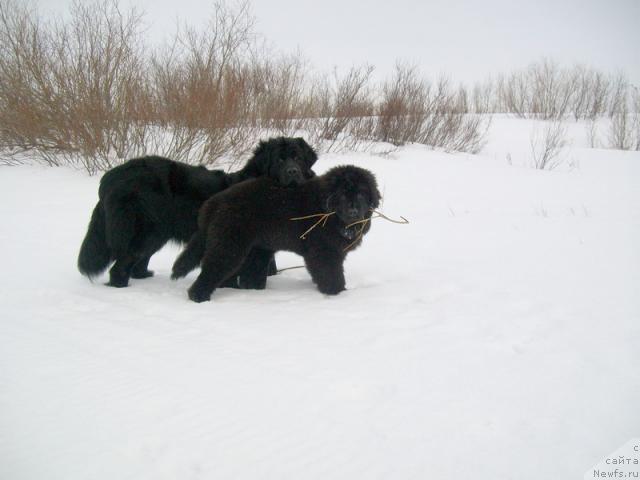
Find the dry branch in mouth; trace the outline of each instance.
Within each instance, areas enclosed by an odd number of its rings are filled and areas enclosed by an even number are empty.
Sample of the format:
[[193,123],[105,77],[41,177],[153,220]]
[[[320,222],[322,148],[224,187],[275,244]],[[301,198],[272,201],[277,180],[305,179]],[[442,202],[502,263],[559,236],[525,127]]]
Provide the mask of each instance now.
[[350,224],[345,227],[346,228],[357,225],[360,225],[360,229],[357,234],[356,238],[346,247],[345,246],[344,251],[349,249],[361,239],[364,233],[364,229],[367,223],[376,218],[382,218],[393,223],[402,224],[408,224],[409,222],[404,216],[400,216],[401,220],[394,220],[390,218],[378,211],[372,209],[372,213],[376,215],[354,222]]
[[386,216],[380,212],[375,210],[371,211],[376,214],[377,214],[377,217],[372,217],[375,218],[382,218],[393,223],[402,224],[408,224],[409,222],[405,217],[401,216],[400,215],[401,220],[394,220]]
[[[366,224],[373,219],[378,218],[382,218],[393,223],[402,224],[408,224],[409,222],[405,217],[400,216],[401,220],[394,220],[376,210],[371,210],[372,213],[376,215],[352,223],[345,226],[347,228],[358,225],[360,225],[360,228],[354,241],[349,244],[344,250],[346,251],[350,248],[362,238]],[[299,217],[289,218],[294,221],[320,217],[315,223],[298,238],[305,239],[307,234],[308,234],[321,223],[324,228],[329,217],[337,212],[333,211],[332,212],[315,214]]]
[[311,232],[315,227],[322,223],[322,227],[324,227],[327,221],[330,216],[336,213],[334,210],[333,212],[325,213],[314,214],[300,217],[296,217],[289,219],[293,221],[319,217],[321,218],[302,234],[299,238],[305,239],[307,234]]

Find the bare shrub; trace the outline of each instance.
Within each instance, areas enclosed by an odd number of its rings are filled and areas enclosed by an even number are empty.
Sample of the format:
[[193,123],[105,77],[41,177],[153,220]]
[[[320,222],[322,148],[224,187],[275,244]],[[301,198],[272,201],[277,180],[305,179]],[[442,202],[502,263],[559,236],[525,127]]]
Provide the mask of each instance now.
[[615,89],[616,95],[612,97],[611,109],[616,108],[611,114],[611,120],[608,134],[609,148],[624,150],[640,150],[640,95],[636,87],[629,86],[624,79],[624,77],[619,77]]
[[533,165],[535,169],[541,169],[552,170],[561,164],[562,160],[559,156],[563,148],[568,145],[566,134],[566,128],[563,122],[558,120],[545,122],[544,128],[534,127],[530,137],[530,143]]
[[325,80],[315,89],[318,120],[308,123],[307,128],[313,142],[319,146],[320,150],[325,152],[364,149],[368,147],[373,140],[374,132],[376,127],[375,108],[369,83],[374,68],[370,66],[353,68],[341,79],[336,73],[331,81]]
[[496,111],[495,90],[494,82],[490,79],[487,81],[475,84],[472,90],[471,97],[471,112],[478,114],[482,114],[491,113]]
[[269,55],[263,54],[264,59],[256,59],[251,65],[252,77],[252,92],[255,114],[255,121],[258,126],[278,133],[282,135],[292,135],[306,127],[308,118],[313,116],[316,110],[307,80],[307,66],[301,54],[280,56],[274,60],[269,59]]
[[513,72],[509,75],[500,77],[498,84],[498,94],[500,98],[500,103],[505,110],[524,118],[554,119],[563,117],[567,112],[570,103],[572,91],[570,77],[567,72],[551,60],[543,59],[542,61],[531,64],[526,70]]
[[587,140],[589,144],[590,148],[599,148],[600,142],[598,136],[598,123],[597,118],[591,118],[587,120],[585,128],[586,130]]
[[[150,53],[141,40],[141,15],[134,10],[122,13],[116,0],[100,0],[92,4],[75,3],[69,22],[44,22],[36,13],[11,0],[0,1],[0,147],[11,152],[32,151],[48,164],[75,163],[92,172],[107,169],[133,156],[152,152],[193,164],[213,164],[223,158],[237,158],[247,153],[262,135],[305,135],[322,151],[365,149],[377,140],[402,145],[411,141],[449,150],[477,152],[482,147],[490,121],[488,113],[505,108],[522,116],[532,115],[547,118],[561,116],[568,108],[565,83],[574,90],[580,75],[568,84],[564,70],[546,61],[506,77],[476,85],[472,91],[463,86],[455,87],[444,77],[432,83],[420,77],[415,68],[398,65],[395,74],[378,88],[371,85],[372,67],[353,68],[342,76],[316,78],[300,55],[277,55],[259,48],[247,2],[230,9],[222,3],[215,4],[209,24],[202,30],[181,26],[173,43]],[[579,112],[593,110],[587,92],[575,103]]]
[[588,105],[587,114],[587,118],[595,118],[601,115],[605,112],[610,89],[611,88],[610,81],[603,72],[594,72],[590,85],[589,96],[590,101]]
[[618,73],[611,78],[610,82],[611,88],[609,98],[608,113],[610,117],[613,117],[624,110],[628,109],[628,101],[629,85],[625,75],[621,73]]
[[11,151],[34,150],[44,162],[55,165],[60,162],[60,153],[67,162],[79,162],[91,172],[111,167],[113,158],[123,159],[136,150],[139,136],[137,119],[144,108],[146,89],[144,61],[140,41],[140,16],[134,9],[123,15],[114,1],[105,0],[92,4],[74,3],[70,23],[45,23],[33,12],[9,0],[1,0],[0,5],[0,75],[3,79],[0,90],[0,144]]
[[398,145],[413,142],[420,143],[453,151],[466,151],[475,153],[481,150],[490,117],[460,113],[466,110],[466,90],[462,96],[460,92],[452,93],[447,79],[441,78],[433,85],[419,78],[415,67],[398,65],[394,76],[382,85],[382,99],[379,107],[377,128],[375,133],[378,140]]
[[531,88],[524,72],[517,71],[507,75],[502,75],[498,78],[497,85],[498,104],[499,111],[504,112],[512,113],[519,117],[524,118],[528,116],[530,112],[531,94]]
[[402,145],[408,142],[417,141],[421,134],[425,113],[429,100],[430,86],[417,76],[416,67],[409,67],[397,64],[394,76],[382,85],[382,99],[378,109],[378,123],[376,133],[376,139],[397,145]]
[[634,136],[634,142],[633,149],[640,152],[640,91],[637,86],[633,86],[631,92],[631,100],[633,121],[632,121]]
[[160,139],[159,151],[165,155],[191,164],[211,164],[227,153],[239,155],[251,147],[252,137],[245,121],[253,106],[250,102],[250,77],[246,70],[245,59],[252,45],[253,35],[253,19],[248,12],[248,4],[244,3],[236,10],[232,10],[221,4],[216,4],[212,15],[205,29],[201,31],[184,26],[179,30],[174,44],[154,54],[151,61],[152,81],[156,110],[154,117],[158,124],[166,129],[169,139]]
[[531,102],[531,113],[537,118],[541,118],[545,120],[563,118],[567,111],[572,91],[571,90],[566,71],[559,68],[556,63],[545,58],[543,61],[536,63],[529,67],[528,75],[532,82],[533,88]]
[[609,148],[623,150],[639,150],[640,142],[639,137],[638,116],[629,112],[628,108],[626,104],[622,106],[621,110],[613,114],[608,134]]
[[606,112],[607,104],[611,86],[611,80],[603,73],[591,68],[588,68],[582,65],[578,65],[569,71],[569,87],[572,93],[570,108],[575,120],[584,119],[594,120]]
[[609,112],[620,104],[620,98],[624,94],[626,81],[623,75],[609,76],[592,68],[579,65],[567,68],[560,67],[556,62],[546,59],[532,64],[524,70],[518,70],[498,78],[495,97],[496,110],[507,113],[512,113],[521,118],[560,119],[570,114],[576,119],[592,119]]

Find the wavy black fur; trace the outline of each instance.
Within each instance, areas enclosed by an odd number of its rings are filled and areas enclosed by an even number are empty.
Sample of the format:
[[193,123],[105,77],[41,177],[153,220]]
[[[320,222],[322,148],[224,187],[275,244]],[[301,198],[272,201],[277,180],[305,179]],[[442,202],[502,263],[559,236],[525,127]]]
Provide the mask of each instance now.
[[[301,138],[280,137],[261,142],[246,165],[240,171],[228,174],[220,170],[211,171],[201,166],[195,167],[157,156],[150,156],[134,159],[105,173],[100,182],[98,202],[94,209],[89,226],[78,257],[78,267],[81,273],[89,277],[97,276],[112,263],[109,285],[117,287],[127,287],[130,278],[145,278],[154,274],[147,269],[150,258],[169,240],[184,242],[189,240],[197,230],[198,210],[208,198],[232,185],[254,177],[267,176],[282,185],[295,185],[315,176],[311,168],[317,159],[315,151]],[[245,286],[249,283],[232,278],[227,281],[230,286]]]
[[[245,182],[213,197],[204,204],[199,215],[199,229],[174,264],[172,278],[181,278],[202,262],[201,273],[189,290],[189,297],[196,302],[208,301],[213,291],[236,273],[251,255],[255,269],[250,276],[255,279],[255,288],[264,288],[268,260],[273,253],[280,250],[288,250],[303,256],[308,270],[321,293],[336,294],[345,289],[343,265],[346,254],[362,242],[357,235],[359,226],[346,227],[353,222],[370,217],[379,204],[380,197],[375,178],[368,170],[353,166],[339,166],[301,185],[285,189],[271,179],[262,178]],[[303,239],[299,238],[317,219],[294,221],[290,219],[324,212],[334,212],[323,226],[318,226]],[[364,224],[364,233],[369,231],[370,221]]]

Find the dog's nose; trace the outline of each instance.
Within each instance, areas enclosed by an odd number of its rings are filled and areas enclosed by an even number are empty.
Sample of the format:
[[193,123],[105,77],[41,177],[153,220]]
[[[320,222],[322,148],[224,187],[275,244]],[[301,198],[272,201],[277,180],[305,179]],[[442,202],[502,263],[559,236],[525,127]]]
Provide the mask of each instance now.
[[301,172],[299,168],[295,167],[290,167],[288,168],[287,168],[286,172],[289,177],[299,177],[301,174]]
[[351,207],[347,209],[347,213],[350,218],[355,219],[359,217],[359,212],[357,208],[355,207]]

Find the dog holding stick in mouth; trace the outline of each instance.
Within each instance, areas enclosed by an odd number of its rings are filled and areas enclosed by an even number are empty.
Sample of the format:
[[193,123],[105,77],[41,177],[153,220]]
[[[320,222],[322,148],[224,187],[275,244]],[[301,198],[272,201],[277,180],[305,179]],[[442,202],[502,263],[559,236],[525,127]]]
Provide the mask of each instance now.
[[[238,273],[243,265],[251,265],[252,272],[243,271],[242,275],[253,279],[253,288],[265,288],[269,260],[274,252],[282,250],[291,251],[302,256],[314,282],[323,294],[336,295],[345,289],[343,265],[347,253],[360,245],[363,237],[370,229],[370,218],[380,202],[380,195],[374,175],[366,169],[350,165],[335,167],[324,174],[297,186],[286,188],[269,178],[262,178],[243,182],[209,199],[199,211],[198,230],[173,265],[172,279],[182,278],[201,263],[202,271],[189,290],[189,298],[196,302],[208,301],[216,288],[222,285],[226,279]],[[318,222],[312,218],[318,212],[323,212]],[[309,228],[315,224],[321,224],[321,228]]]

